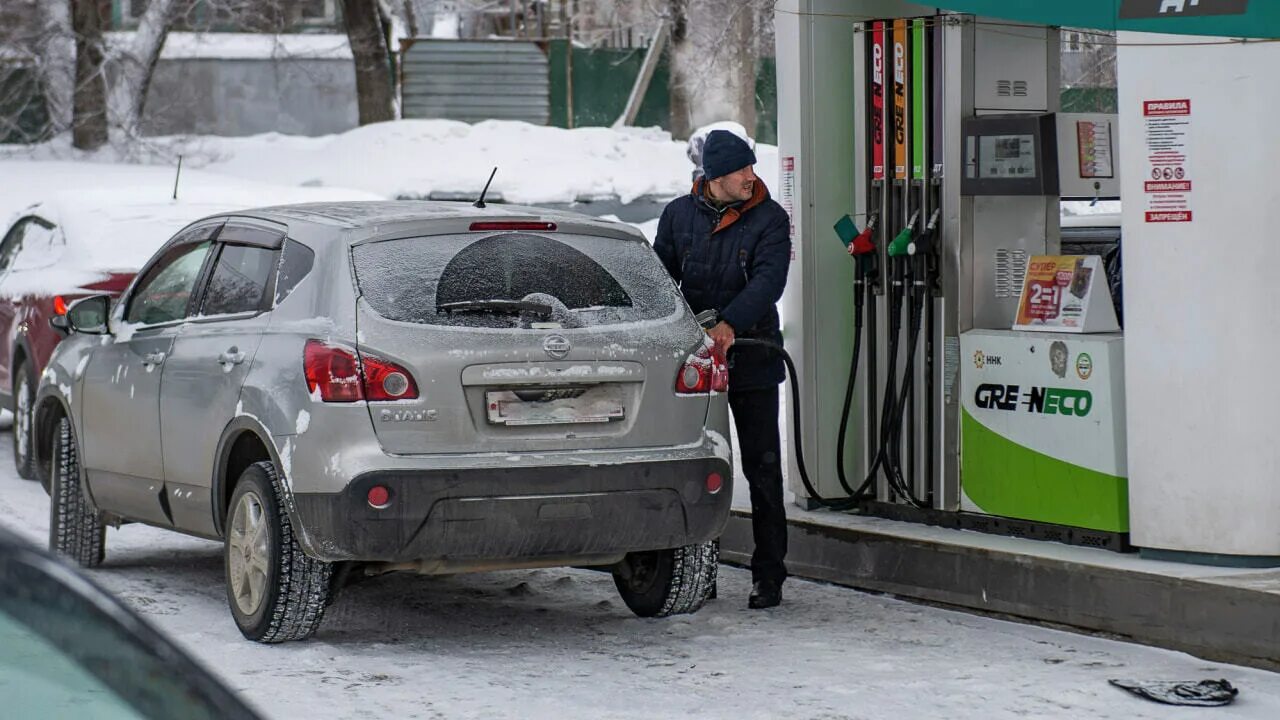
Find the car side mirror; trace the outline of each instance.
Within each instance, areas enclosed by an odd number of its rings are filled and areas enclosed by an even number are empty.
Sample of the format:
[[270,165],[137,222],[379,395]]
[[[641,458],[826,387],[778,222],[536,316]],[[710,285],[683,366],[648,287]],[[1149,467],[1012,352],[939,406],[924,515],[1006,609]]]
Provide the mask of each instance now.
[[[71,304],[63,319],[69,331],[81,334],[103,335],[108,333],[107,321],[110,305],[110,297],[106,295],[95,295],[78,300]],[[53,325],[58,328],[57,323]]]

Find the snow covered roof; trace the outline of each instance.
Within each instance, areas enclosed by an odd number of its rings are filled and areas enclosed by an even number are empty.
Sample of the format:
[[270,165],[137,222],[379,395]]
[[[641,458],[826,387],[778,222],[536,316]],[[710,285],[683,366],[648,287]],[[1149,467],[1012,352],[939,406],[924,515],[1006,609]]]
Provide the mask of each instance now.
[[[353,58],[346,34],[320,33],[285,34],[213,32],[200,33],[184,32],[172,32],[167,35],[160,59],[166,60],[199,59],[247,60],[260,59],[325,59],[350,60]],[[133,32],[107,32],[108,44],[131,43]]]

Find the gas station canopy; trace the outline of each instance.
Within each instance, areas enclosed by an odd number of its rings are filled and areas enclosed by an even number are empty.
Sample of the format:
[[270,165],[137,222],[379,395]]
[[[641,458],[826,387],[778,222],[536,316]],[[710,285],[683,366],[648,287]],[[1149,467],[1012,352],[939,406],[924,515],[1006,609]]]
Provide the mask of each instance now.
[[1057,26],[1179,34],[1252,38],[1280,38],[1280,3],[1273,0],[1074,0],[1070,2],[1047,2],[1043,0],[950,0],[935,4],[948,10],[1029,23]]

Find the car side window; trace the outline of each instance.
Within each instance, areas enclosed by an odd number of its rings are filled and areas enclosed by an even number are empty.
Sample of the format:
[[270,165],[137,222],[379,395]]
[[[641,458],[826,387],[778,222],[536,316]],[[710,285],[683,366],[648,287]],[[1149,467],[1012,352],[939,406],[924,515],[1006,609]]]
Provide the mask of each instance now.
[[125,318],[127,322],[149,325],[163,323],[181,319],[185,317],[192,292],[197,283],[212,243],[207,241],[196,244],[175,245],[154,265],[149,269],[132,294]]
[[32,216],[28,216],[15,223],[0,243],[0,273],[10,270],[14,265],[15,260],[23,248],[28,236],[34,236],[40,233],[47,235],[51,233],[54,226],[43,219]]
[[277,253],[271,249],[240,245],[224,245],[216,262],[209,285],[205,293],[200,314],[206,316],[250,312],[260,310],[271,275],[277,264]]
[[8,269],[19,271],[46,268],[56,264],[59,260],[62,248],[60,243],[61,237],[55,225],[37,217],[31,217],[25,227],[20,246],[8,261]]

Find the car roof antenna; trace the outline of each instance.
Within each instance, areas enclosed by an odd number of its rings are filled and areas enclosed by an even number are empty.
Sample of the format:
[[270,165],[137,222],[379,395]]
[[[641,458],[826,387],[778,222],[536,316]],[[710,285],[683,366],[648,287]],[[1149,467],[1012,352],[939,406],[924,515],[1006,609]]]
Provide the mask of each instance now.
[[495,166],[478,199],[473,205],[474,207],[482,209],[486,207],[485,198],[486,195],[498,168]]
[[173,192],[173,200],[178,200],[178,187],[180,178],[182,163],[182,155],[178,154],[178,159]]

